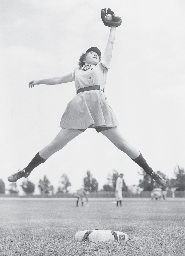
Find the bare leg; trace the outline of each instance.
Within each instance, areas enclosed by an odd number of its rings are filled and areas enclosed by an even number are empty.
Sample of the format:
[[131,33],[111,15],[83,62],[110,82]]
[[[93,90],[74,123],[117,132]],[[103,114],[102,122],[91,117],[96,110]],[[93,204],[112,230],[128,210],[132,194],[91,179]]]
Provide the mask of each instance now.
[[60,131],[51,143],[45,147],[40,151],[39,150],[39,154],[44,160],[48,159],[51,155],[60,150],[69,142],[77,136],[83,132],[78,130],[72,129],[61,129]]
[[63,148],[66,144],[77,136],[82,133],[82,131],[71,129],[62,129],[55,138],[48,146],[44,147],[41,151],[37,153],[28,165],[23,170],[9,176],[8,179],[11,182],[15,182],[19,179],[23,177],[28,177],[34,168],[35,168],[42,163],[43,163],[53,154]]
[[128,143],[122,135],[120,131],[117,127],[111,129],[100,132],[105,136],[119,149],[125,153],[131,158],[133,159],[137,158],[140,154],[140,152]]
[[143,168],[145,172],[149,175],[160,185],[164,186],[166,185],[166,181],[156,173],[151,168],[143,157],[141,153],[127,142],[123,137],[121,133],[117,127],[115,128],[114,128],[102,131],[102,134],[108,138],[116,147],[125,153],[136,163],[142,168]]

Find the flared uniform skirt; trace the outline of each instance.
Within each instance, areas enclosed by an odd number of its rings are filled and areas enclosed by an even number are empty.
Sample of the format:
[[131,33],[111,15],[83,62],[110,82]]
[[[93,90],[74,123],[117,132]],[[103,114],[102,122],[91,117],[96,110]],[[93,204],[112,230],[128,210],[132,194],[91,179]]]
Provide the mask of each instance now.
[[60,126],[61,128],[66,129],[82,129],[100,127],[116,127],[118,124],[118,122],[115,115],[112,110],[107,101],[104,92],[103,92],[99,90],[95,90],[93,91],[88,91],[82,92],[78,94],[69,102],[65,111],[61,119]]

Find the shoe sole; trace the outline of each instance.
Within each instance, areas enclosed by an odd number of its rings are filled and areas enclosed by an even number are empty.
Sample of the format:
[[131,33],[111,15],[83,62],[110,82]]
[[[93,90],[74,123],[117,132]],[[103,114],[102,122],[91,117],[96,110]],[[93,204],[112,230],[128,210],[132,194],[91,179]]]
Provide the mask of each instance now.
[[[15,182],[20,179],[26,176],[24,176],[24,175],[20,173],[21,174],[15,173],[17,174],[14,174],[8,177],[8,181],[11,182]],[[19,177],[13,177],[17,175]]]

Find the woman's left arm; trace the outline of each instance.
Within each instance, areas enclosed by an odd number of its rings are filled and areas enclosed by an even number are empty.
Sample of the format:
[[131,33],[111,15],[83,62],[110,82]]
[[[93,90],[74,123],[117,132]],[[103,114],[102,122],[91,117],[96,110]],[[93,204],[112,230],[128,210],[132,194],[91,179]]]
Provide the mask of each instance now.
[[104,54],[102,61],[103,59],[103,61],[106,65],[108,68],[110,65],[110,64],[112,57],[113,47],[115,39],[116,29],[116,27],[111,27],[110,30],[110,32],[108,40]]

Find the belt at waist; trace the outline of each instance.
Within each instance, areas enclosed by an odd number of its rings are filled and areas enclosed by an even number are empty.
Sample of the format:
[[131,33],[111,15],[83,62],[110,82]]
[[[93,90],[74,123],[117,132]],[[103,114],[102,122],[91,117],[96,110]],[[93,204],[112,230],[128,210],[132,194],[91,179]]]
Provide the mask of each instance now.
[[[81,88],[77,90],[77,94],[81,92],[95,90],[100,90],[100,85],[94,85],[92,86]],[[104,91],[104,90],[103,89],[103,91]]]

